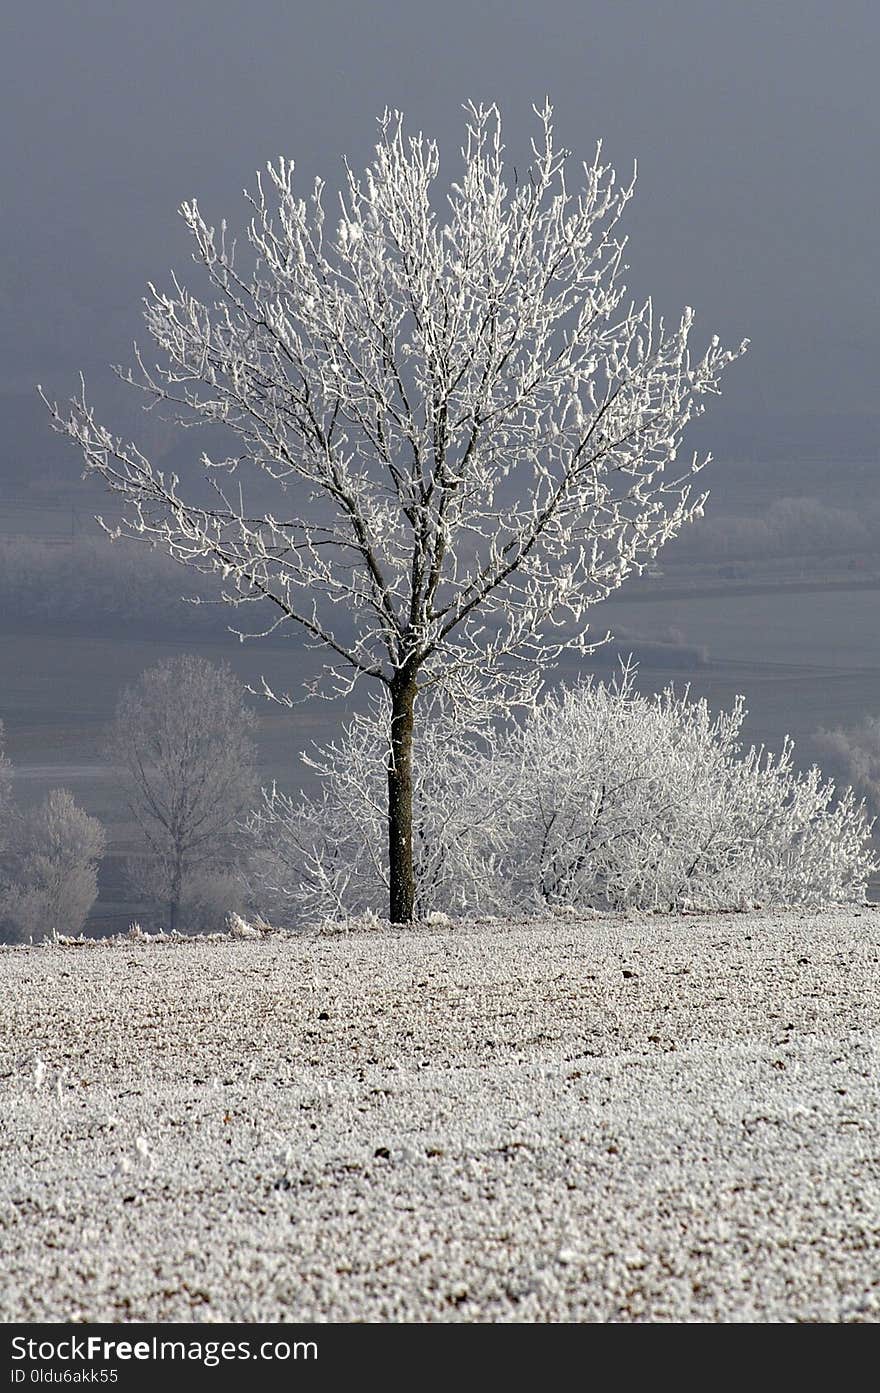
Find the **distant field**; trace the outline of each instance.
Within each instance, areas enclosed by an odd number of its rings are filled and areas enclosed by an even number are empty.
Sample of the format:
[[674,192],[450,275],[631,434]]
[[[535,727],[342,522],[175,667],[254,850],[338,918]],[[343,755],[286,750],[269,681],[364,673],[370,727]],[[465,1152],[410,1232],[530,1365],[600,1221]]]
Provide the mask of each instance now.
[[335,937],[1,950],[0,1319],[42,1321],[871,1321],[880,1320],[880,916],[873,911],[814,914],[565,919],[550,923],[468,924],[400,932],[381,929]]

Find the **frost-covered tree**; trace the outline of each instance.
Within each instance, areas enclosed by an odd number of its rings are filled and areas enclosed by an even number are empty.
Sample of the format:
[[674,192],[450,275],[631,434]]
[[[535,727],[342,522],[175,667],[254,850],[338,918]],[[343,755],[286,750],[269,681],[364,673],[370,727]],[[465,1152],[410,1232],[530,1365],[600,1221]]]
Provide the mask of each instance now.
[[253,715],[244,702],[243,688],[227,664],[216,665],[196,656],[186,655],[164,661],[144,672],[136,685],[121,695],[108,742],[110,758],[124,774],[128,806],[140,832],[145,855],[129,866],[138,891],[167,906],[170,930],[178,929],[182,905],[187,903],[196,918],[237,907],[227,901],[240,871],[236,834],[237,823],[254,799],[256,789]]
[[7,861],[7,878],[0,914],[0,932],[6,941],[22,941],[50,936],[54,933],[79,934],[97,896],[97,868],[105,848],[105,834],[100,822],[77,805],[71,792],[57,788],[36,808],[13,819]]
[[[871,824],[850,789],[839,796],[817,768],[797,773],[789,740],[778,755],[742,747],[743,702],[720,714],[669,689],[659,696],[638,695],[627,672],[617,684],[590,683],[548,696],[527,713],[496,730],[468,731],[454,708],[430,711],[420,736],[429,755],[417,771],[415,834],[416,905],[420,913],[529,913],[565,906],[678,910],[861,902],[876,866],[870,843]],[[282,920],[345,918],[383,910],[387,889],[387,860],[375,852],[383,814],[383,785],[377,757],[386,723],[376,709],[349,721],[343,740],[318,752],[311,762],[319,777],[319,795],[296,801],[271,788],[247,824],[255,846],[253,869],[256,904]]]
[[[115,496],[121,516],[109,530],[134,535],[219,580],[223,599],[243,611],[256,605],[263,616],[247,633],[297,626],[325,650],[337,685],[368,677],[387,689],[390,727],[385,754],[390,913],[395,922],[412,918],[415,890],[412,847],[413,735],[417,696],[427,688],[503,705],[532,699],[543,668],[566,646],[589,649],[585,615],[702,510],[689,481],[704,460],[673,468],[684,431],[734,356],[713,338],[702,356],[690,356],[691,309],[667,327],[650,305],[626,303],[620,220],[633,191],[600,157],[579,165],[555,143],[549,102],[540,111],[530,161],[506,169],[497,108],[469,105],[461,171],[441,189],[439,148],[421,135],[407,137],[398,112],[382,117],[374,161],[362,177],[347,168],[335,214],[327,212],[323,181],[303,195],[290,161],[282,158],[257,177],[244,257],[226,230],[208,223],[195,200],[181,207],[208,290],[203,299],[176,278],[167,292],[150,287],[144,318],[158,353],[120,374],[185,424],[228,428],[229,450],[199,460],[214,488],[205,491],[162,470],[98,422],[83,392],[64,412],[52,406],[54,425],[81,446],[87,471],[100,476]],[[266,482],[278,489],[275,504],[265,505]]]
[[880,715],[869,715],[853,726],[818,730],[813,737],[813,743],[825,766],[841,784],[851,784],[858,796],[863,797],[874,815],[880,815]]

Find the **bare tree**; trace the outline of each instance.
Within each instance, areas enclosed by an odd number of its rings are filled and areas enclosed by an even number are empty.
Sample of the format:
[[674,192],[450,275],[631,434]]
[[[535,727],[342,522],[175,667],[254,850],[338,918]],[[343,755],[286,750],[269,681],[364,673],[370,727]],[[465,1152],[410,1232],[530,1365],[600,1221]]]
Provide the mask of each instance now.
[[49,935],[54,931],[73,935],[80,932],[97,896],[97,869],[105,847],[105,834],[100,822],[78,806],[69,790],[57,789],[50,792],[42,804],[13,821],[10,842],[9,876],[0,910],[0,929],[8,940],[21,940]]
[[[228,456],[201,458],[211,496],[190,490],[97,422],[83,392],[64,414],[51,405],[55,427],[80,445],[88,472],[101,476],[121,504],[121,520],[108,530],[137,536],[220,580],[222,599],[242,609],[257,603],[267,618],[241,634],[298,624],[328,655],[327,671],[341,688],[363,676],[385,685],[390,697],[387,821],[391,919],[405,922],[413,914],[412,811],[413,712],[419,692],[434,684],[470,701],[531,701],[543,668],[567,646],[590,650],[584,616],[703,508],[689,480],[705,459],[671,470],[683,432],[734,356],[714,338],[698,360],[689,357],[690,308],[668,329],[647,303],[626,305],[619,221],[633,192],[600,158],[576,167],[554,141],[551,107],[544,104],[527,169],[506,173],[498,109],[468,105],[462,173],[438,194],[439,153],[434,141],[405,135],[399,112],[382,117],[374,162],[361,178],[346,167],[337,219],[326,217],[323,181],[305,198],[295,184],[293,163],[283,158],[256,177],[245,266],[226,230],[207,224],[195,199],[181,209],[211,293],[201,301],[175,277],[168,294],[150,286],[144,318],[161,358],[118,373],[185,424],[224,424],[231,434]],[[259,505],[261,476],[278,486],[278,506]]]
[[243,688],[227,664],[216,665],[190,654],[164,661],[143,673],[137,685],[122,694],[108,742],[110,755],[127,777],[128,805],[142,835],[148,855],[146,873],[138,877],[141,888],[167,903],[171,930],[178,928],[181,906],[187,892],[204,893],[205,878],[213,873],[223,875],[225,887],[236,862],[235,831],[239,819],[251,807],[256,791],[253,715],[243,703]]

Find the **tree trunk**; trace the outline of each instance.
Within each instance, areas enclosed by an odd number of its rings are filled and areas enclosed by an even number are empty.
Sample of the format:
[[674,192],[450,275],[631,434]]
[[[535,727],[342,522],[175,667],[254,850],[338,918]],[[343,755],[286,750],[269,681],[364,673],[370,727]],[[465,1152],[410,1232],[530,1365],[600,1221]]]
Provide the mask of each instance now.
[[402,677],[391,689],[391,754],[388,776],[388,821],[390,889],[390,918],[393,923],[407,923],[413,920],[415,894],[412,837],[413,797],[413,775],[412,771],[414,715],[416,684],[413,677]]

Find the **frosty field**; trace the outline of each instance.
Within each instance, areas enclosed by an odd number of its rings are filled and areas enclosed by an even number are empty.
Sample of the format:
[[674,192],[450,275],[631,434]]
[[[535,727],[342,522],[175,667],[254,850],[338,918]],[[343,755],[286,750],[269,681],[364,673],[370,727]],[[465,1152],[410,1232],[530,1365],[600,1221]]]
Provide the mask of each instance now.
[[477,924],[311,937],[1,950],[0,1319],[13,1320],[847,1321],[880,1319],[880,913],[868,910],[816,914],[560,919],[538,924]]

